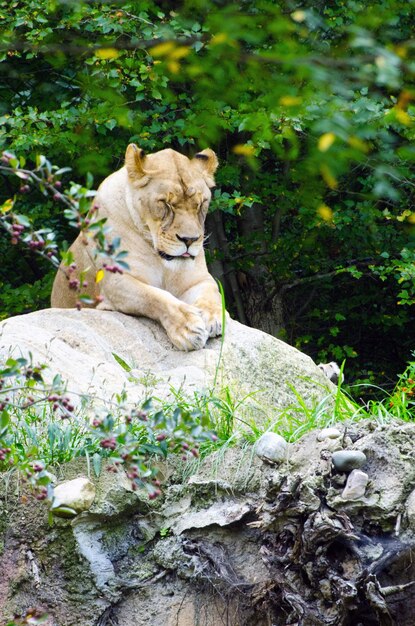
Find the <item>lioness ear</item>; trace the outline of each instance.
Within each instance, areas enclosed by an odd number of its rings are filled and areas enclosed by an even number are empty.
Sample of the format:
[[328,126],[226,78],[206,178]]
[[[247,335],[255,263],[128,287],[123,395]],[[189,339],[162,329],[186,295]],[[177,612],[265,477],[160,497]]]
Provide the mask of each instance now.
[[214,151],[210,149],[206,149],[196,154],[194,158],[197,159],[198,164],[201,169],[205,171],[208,175],[213,176],[218,166],[218,160],[216,155]]
[[144,150],[140,149],[136,144],[133,143],[128,145],[125,156],[125,164],[129,177],[132,181],[136,181],[143,178],[146,174],[144,167],[145,155]]

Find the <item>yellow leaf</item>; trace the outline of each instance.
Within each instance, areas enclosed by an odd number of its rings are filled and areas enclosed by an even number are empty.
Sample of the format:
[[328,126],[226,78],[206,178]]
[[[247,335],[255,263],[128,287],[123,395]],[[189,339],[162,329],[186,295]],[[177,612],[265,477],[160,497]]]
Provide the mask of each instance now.
[[415,224],[415,213],[410,213],[412,214],[408,216],[407,221],[412,224]]
[[212,45],[218,45],[227,42],[229,38],[228,37],[227,33],[221,32],[222,33],[218,33],[212,37],[211,42]]
[[169,57],[173,60],[177,60],[183,58],[189,54],[191,49],[187,46],[178,46],[170,53]]
[[329,167],[325,164],[323,164],[320,169],[321,173],[322,176],[328,187],[332,189],[337,189],[338,185],[338,181],[337,180],[331,171]]
[[369,147],[367,143],[359,138],[354,136],[350,136],[348,139],[348,142],[352,147],[357,149],[364,153],[366,153],[369,151]]
[[13,199],[9,199],[5,201],[1,207],[1,211],[2,213],[6,213],[12,209],[14,205],[14,201]]
[[283,106],[298,106],[302,101],[301,97],[293,96],[282,96],[279,101],[279,103]]
[[317,212],[320,217],[325,221],[332,221],[333,217],[333,212],[331,208],[324,204],[323,204],[318,207]]
[[104,277],[105,273],[103,269],[99,269],[96,274],[95,281],[95,283],[97,283],[101,282]]
[[168,41],[161,43],[151,48],[150,47],[150,52],[153,57],[162,57],[168,55],[174,50],[176,46],[174,42],[172,41]]
[[119,52],[117,49],[113,48],[100,48],[95,51],[95,55],[99,58],[104,60],[116,58],[119,56]]
[[410,115],[405,111],[399,108],[395,107],[395,111],[396,119],[402,124],[407,126],[411,125],[412,121],[412,119]]
[[294,21],[299,23],[304,21],[306,19],[306,15],[305,11],[301,10],[295,10],[291,15],[291,17]]
[[254,146],[246,144],[238,144],[234,146],[232,150],[235,154],[240,155],[247,156],[251,156],[254,154],[255,150]]
[[180,70],[180,64],[176,61],[172,60],[174,61],[170,61],[167,63],[167,67],[170,72],[174,74],[178,74]]
[[406,220],[407,217],[409,222],[409,218],[412,217],[411,211],[408,209],[404,211],[402,211],[404,212],[397,216],[397,221],[402,222]]
[[318,142],[318,149],[322,152],[326,152],[331,146],[334,142],[336,138],[336,135],[332,132],[328,132],[330,133],[326,133],[321,136]]
[[395,46],[395,53],[401,58],[406,58],[408,54],[408,48],[404,45],[399,45]]
[[413,100],[415,95],[414,92],[404,89],[400,94],[396,106],[398,109],[407,110],[409,103]]

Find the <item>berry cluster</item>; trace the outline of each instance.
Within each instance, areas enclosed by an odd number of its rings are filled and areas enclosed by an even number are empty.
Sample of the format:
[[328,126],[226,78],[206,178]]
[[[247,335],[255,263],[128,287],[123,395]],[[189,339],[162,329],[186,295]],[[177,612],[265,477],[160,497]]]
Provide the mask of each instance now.
[[117,447],[117,443],[116,442],[115,437],[109,437],[100,441],[100,446],[105,449],[113,450]]
[[[155,489],[154,491],[149,493],[148,496],[149,499],[152,500],[153,500],[160,496],[162,492],[161,491],[160,489]],[[133,484],[135,484],[134,482]]]
[[20,240],[20,239],[25,227],[22,224],[14,223],[11,226],[11,244],[16,245]]
[[10,400],[10,398],[6,396],[2,402],[0,402],[0,411],[3,411],[7,406]]
[[45,245],[45,241],[40,237],[37,238],[39,239],[31,239],[28,243],[28,247],[32,250],[41,250],[43,249]]
[[181,456],[183,461],[187,461],[188,457],[187,453],[189,452],[193,457],[198,458],[199,456],[199,452],[196,446],[190,449],[190,445],[185,442],[184,441],[181,445],[182,451],[185,453]]
[[48,491],[47,487],[44,486],[39,488],[35,496],[37,500],[42,501],[48,498]]
[[[77,220],[74,224],[78,229],[82,231],[84,230],[88,230],[88,228],[93,221],[93,215],[97,212],[99,208],[97,205],[93,205],[89,210],[88,215],[91,217],[83,217],[77,210],[76,215],[76,220]],[[94,235],[94,240],[99,236],[99,232]]]
[[29,365],[29,366],[25,367],[23,371],[24,374],[26,379],[33,379],[37,381],[42,381],[42,377],[41,372],[45,367],[44,365],[37,366],[37,365],[33,366]]
[[107,271],[111,273],[116,273],[123,274],[123,270],[117,265],[116,264],[112,265],[107,265],[109,264],[105,263],[103,264],[103,268]]
[[[53,403],[52,407],[54,411],[60,408],[64,408],[66,412],[72,413],[75,409],[75,408],[70,399],[70,398],[56,394],[50,394],[47,399],[49,402]],[[66,415],[64,413],[63,417]]]
[[0,448],[0,461],[2,461],[6,460],[7,456],[7,455],[11,453],[11,449],[9,448]]
[[56,251],[56,245],[50,241],[46,241],[39,232],[33,232],[22,237],[25,233],[25,226],[18,222],[13,222],[10,226],[9,232],[11,236],[10,244],[15,245],[22,243],[27,246],[31,250],[40,252],[45,255],[50,259],[53,257]]

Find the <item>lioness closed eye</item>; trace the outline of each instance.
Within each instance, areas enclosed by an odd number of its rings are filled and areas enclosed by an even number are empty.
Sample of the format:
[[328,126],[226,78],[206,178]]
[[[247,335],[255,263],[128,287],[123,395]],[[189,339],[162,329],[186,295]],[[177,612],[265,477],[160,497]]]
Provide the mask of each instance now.
[[[181,350],[193,350],[203,348],[208,338],[220,335],[222,315],[220,295],[216,283],[208,272],[203,248],[204,224],[218,163],[215,153],[209,149],[203,150],[190,160],[174,150],[166,149],[147,156],[133,143],[126,149],[125,166],[105,179],[99,188],[94,202],[99,218],[107,218],[107,225],[111,228],[109,239],[121,238],[121,247],[128,252],[127,260],[130,269],[121,274],[106,272],[102,281],[96,284],[95,279],[100,263],[95,252],[94,239],[80,235],[70,248],[76,264],[76,274],[85,270],[89,294],[93,299],[101,295],[102,301],[98,308],[118,311],[133,315],[144,316],[157,320],[162,324],[173,344]],[[69,288],[69,280],[64,266],[60,267],[53,286],[51,301],[52,307],[71,308],[76,305],[77,294]]]

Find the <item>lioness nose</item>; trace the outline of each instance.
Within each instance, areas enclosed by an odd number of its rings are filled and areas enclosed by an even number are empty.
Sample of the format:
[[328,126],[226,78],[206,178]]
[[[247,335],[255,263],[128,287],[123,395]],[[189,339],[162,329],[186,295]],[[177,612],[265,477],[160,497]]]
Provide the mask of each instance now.
[[176,237],[185,244],[187,248],[190,247],[191,244],[199,239],[199,237],[192,237],[184,236],[180,236],[177,234],[176,233]]

